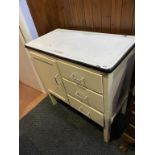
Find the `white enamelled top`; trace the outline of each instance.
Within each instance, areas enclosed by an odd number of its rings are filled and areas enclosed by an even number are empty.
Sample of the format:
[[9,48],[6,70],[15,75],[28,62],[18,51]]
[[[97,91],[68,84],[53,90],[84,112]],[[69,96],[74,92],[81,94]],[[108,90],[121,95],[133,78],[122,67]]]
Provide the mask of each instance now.
[[64,58],[79,62],[95,67],[105,70],[111,70],[129,51],[134,45],[135,41],[133,36],[119,35],[103,33],[90,32],[61,29],[57,29],[55,30],[50,32],[26,44],[26,47],[34,49],[58,56]]

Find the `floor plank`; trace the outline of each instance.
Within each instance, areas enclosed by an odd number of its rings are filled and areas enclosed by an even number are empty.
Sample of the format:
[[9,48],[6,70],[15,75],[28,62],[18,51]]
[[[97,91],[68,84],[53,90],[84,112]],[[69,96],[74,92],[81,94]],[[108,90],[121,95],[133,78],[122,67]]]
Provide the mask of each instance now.
[[41,100],[47,96],[47,94],[45,94],[21,82],[19,82],[19,105],[20,103],[19,108],[19,118],[21,119],[23,117],[29,112],[37,105],[39,104]]

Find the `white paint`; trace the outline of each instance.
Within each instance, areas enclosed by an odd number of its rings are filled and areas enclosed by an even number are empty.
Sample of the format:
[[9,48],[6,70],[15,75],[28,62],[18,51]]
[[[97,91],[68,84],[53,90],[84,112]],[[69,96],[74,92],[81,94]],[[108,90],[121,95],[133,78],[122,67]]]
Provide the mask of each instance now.
[[81,31],[67,30],[61,29],[57,29],[45,35],[26,44],[27,46],[47,52],[56,55],[66,58],[85,63],[94,66],[100,66],[100,68],[105,69],[109,69],[113,67],[123,56],[128,50],[135,42],[134,40],[134,36],[117,35],[111,34],[101,33],[87,32]]

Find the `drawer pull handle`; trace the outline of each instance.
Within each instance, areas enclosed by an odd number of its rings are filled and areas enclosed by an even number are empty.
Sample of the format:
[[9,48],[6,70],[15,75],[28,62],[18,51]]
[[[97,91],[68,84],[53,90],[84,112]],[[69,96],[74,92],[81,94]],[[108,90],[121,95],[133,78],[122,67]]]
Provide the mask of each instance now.
[[83,86],[85,86],[84,78],[83,77],[79,78],[74,74],[76,73],[72,73],[70,76],[70,80],[71,78],[73,82],[74,80],[74,82]]
[[88,103],[88,96],[86,96],[82,94],[78,91],[76,91],[75,94],[76,97],[82,101]]
[[80,112],[88,117],[90,117],[90,112],[85,113],[82,109],[82,106],[80,106],[79,109]]

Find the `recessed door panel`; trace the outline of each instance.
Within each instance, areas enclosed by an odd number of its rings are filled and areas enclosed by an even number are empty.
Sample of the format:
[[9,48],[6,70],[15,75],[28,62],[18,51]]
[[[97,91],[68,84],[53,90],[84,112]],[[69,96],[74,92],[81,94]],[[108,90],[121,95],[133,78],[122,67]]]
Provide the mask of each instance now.
[[62,83],[60,75],[57,68],[56,62],[55,60],[50,58],[50,59],[40,55],[32,54],[31,55],[33,58],[33,62],[36,69],[44,85],[48,91],[52,93],[52,94],[65,101],[67,101],[67,99],[64,88],[63,83]]

